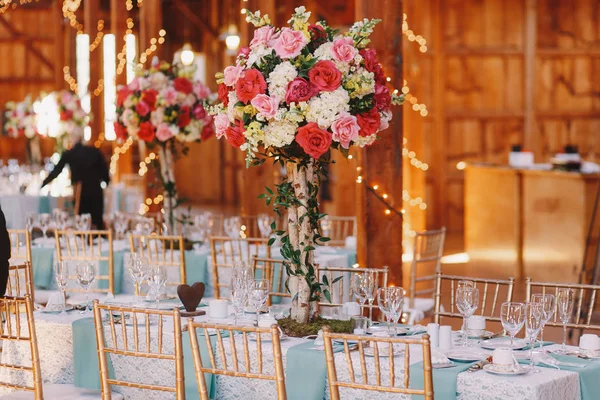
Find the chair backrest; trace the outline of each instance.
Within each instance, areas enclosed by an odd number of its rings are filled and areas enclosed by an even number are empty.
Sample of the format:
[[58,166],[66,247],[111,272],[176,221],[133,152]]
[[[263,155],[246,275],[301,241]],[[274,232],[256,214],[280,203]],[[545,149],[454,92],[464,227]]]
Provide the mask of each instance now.
[[11,257],[9,261],[11,265],[14,265],[26,262],[32,262],[31,247],[31,232],[27,229],[8,229],[8,231],[11,249]]
[[147,236],[130,234],[130,252],[139,254],[144,259],[145,259],[151,264],[180,269],[178,275],[180,279],[173,279],[174,275],[167,272],[167,281],[166,285],[175,286],[186,283],[185,246],[183,236],[167,236],[151,235]]
[[[34,400],[43,400],[42,377],[41,373],[33,311],[33,301],[30,295],[26,295],[22,297],[4,296],[0,297],[0,312],[6,320],[0,326],[0,339],[6,341],[13,341],[19,343],[28,342],[30,350],[30,365],[25,365],[18,363],[13,364],[11,360],[3,359],[0,365],[0,370],[25,372],[32,374],[33,386],[24,385],[5,382],[0,381],[0,386],[12,390],[32,392]],[[22,318],[26,318],[26,323],[27,329],[23,329],[22,324]],[[10,376],[9,373],[2,373],[0,376]]]
[[[204,373],[207,373],[235,377],[274,381],[277,388],[277,399],[282,400],[286,399],[285,379],[280,342],[280,332],[276,324],[268,328],[197,323],[190,319],[188,327],[199,393],[201,400],[209,400],[209,395]],[[268,336],[271,342],[274,365],[264,357],[262,336]],[[210,362],[207,366],[200,353],[198,338],[199,333],[203,334]],[[210,334],[216,330],[216,344],[211,343]],[[224,337],[228,337],[229,351],[227,351]],[[265,340],[264,346],[269,346],[269,341]],[[256,357],[251,356],[250,352],[256,352]],[[251,362],[251,358],[256,358],[256,362]],[[226,360],[230,357],[230,361]]]
[[[319,307],[338,307],[349,301],[354,301],[352,283],[355,276],[366,271],[375,274],[375,278],[378,287],[387,287],[388,277],[388,267],[378,268],[355,268],[333,267],[316,267],[317,278],[320,283],[326,283],[326,288],[330,294],[331,302],[323,297],[319,303]],[[368,308],[370,304],[366,304],[361,307]]]
[[34,300],[34,287],[31,263],[27,261],[20,265],[10,265],[5,295],[7,296],[20,297],[28,295]]
[[[514,277],[507,280],[497,280],[459,276],[443,275],[438,272],[437,277],[434,310],[434,319],[436,323],[440,323],[441,317],[445,317],[463,319],[456,306],[455,296],[459,281],[463,280],[472,281],[479,290],[479,305],[474,315],[480,315],[485,317],[489,321],[500,321],[501,306],[503,302],[511,302],[513,297]],[[446,302],[442,301],[442,295],[446,298],[449,293],[449,301]]]
[[[184,372],[181,318],[179,309],[167,310],[145,309],[138,308],[102,305],[95,299],[93,307],[97,347],[99,359],[102,395],[103,399],[111,400],[111,385],[133,388],[175,393],[178,400],[185,398]],[[109,377],[108,355],[171,361],[175,364],[175,385],[171,386],[134,382]],[[164,347],[167,325],[173,324],[174,346],[173,352]],[[151,375],[155,372],[159,373],[163,369],[145,371],[145,375]],[[167,317],[172,318],[172,322],[164,322]],[[123,323],[129,319],[130,323]]]
[[286,288],[286,276],[287,278],[286,262],[282,260],[265,258],[260,258],[254,255],[252,265],[255,276],[258,276],[257,271],[261,272],[261,277],[269,280],[271,288],[267,302],[267,306],[272,306],[272,297],[291,297],[291,295]]
[[344,246],[346,238],[350,236],[357,236],[357,218],[354,216],[326,216],[321,221],[321,229],[322,235],[330,238],[330,241],[323,244],[330,246]]
[[227,279],[224,283],[220,281],[220,272],[225,273],[233,267],[234,262],[239,261],[243,261],[252,266],[252,257],[256,255],[267,258],[271,258],[270,247],[268,244],[268,239],[259,238],[233,239],[226,237],[210,237],[210,243],[213,278],[214,294],[216,299],[223,298],[220,288],[229,288],[229,283]]
[[[433,230],[417,232],[414,238],[413,256],[410,269],[410,286],[408,302],[409,309],[414,307],[414,298],[425,294],[433,297],[435,290],[436,273],[441,273],[441,259],[443,254],[446,231],[445,227],[438,230]],[[430,285],[424,284],[426,288],[417,289],[417,284],[428,281]]]
[[[56,230],[55,235],[57,259],[58,262],[66,261],[75,263],[84,261],[94,263],[98,263],[98,269],[96,273],[94,287],[90,288],[90,292],[110,293],[114,293],[114,269],[113,246],[113,235],[111,230],[92,230],[86,231],[64,230]],[[100,275],[100,264],[104,262],[108,264],[107,275]],[[84,292],[76,285],[68,285],[66,291],[69,292]],[[69,280],[77,280],[76,275],[71,275],[73,270],[69,267]],[[100,281],[106,281],[108,285],[99,285]],[[105,251],[103,248],[106,243]]]
[[[600,285],[537,282],[533,282],[530,278],[526,278],[526,301],[530,300],[533,293],[553,294],[556,298],[560,288],[568,288],[573,289],[575,303],[573,309],[573,316],[566,326],[570,328],[589,330],[600,330],[600,323],[592,323],[592,319],[594,311],[598,311],[597,293],[600,289]],[[553,317],[546,325],[551,326],[563,326],[557,312],[557,305],[555,299],[555,307]]]
[[[373,357],[369,357],[368,363],[365,357],[365,336],[332,333],[329,327],[325,325],[323,332],[327,369],[331,400],[340,400],[340,388],[345,388],[369,391],[384,392],[413,395],[422,395],[426,399],[430,400],[434,398],[433,389],[432,368],[429,335],[425,334],[420,338],[369,337],[368,341],[372,342],[372,352]],[[423,361],[423,377],[424,384],[423,389],[410,388],[410,345],[418,345],[422,347]],[[336,361],[340,362],[343,358],[346,362],[346,366],[348,370],[349,380],[339,380]],[[392,354],[398,351],[400,346],[404,347],[403,366],[396,366],[397,357],[380,357],[379,354]],[[334,357],[333,344],[334,339],[337,343],[342,342],[344,347],[344,356]],[[360,366],[360,372],[355,372],[352,352],[356,347],[358,351],[358,358]],[[389,377],[382,377],[382,370],[381,359],[388,364]],[[395,376],[403,370],[403,378]],[[371,379],[368,378],[371,371]]]

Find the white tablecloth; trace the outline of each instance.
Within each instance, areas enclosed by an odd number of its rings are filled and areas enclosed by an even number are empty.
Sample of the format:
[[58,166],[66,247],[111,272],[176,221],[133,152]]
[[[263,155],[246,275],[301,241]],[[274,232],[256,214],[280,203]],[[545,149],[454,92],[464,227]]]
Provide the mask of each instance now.
[[[40,209],[40,202],[41,196],[37,196],[20,194],[13,194],[9,195],[0,195],[0,205],[6,218],[7,228],[12,229],[24,229],[26,225],[26,218],[29,213],[39,214]],[[49,197],[50,207],[50,211],[58,206],[58,198],[54,197]]]

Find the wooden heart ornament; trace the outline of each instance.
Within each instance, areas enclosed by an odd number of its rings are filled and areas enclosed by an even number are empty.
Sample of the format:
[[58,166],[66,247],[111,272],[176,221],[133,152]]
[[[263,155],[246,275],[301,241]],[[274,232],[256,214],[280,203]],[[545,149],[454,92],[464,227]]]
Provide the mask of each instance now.
[[200,303],[204,295],[205,291],[205,284],[201,282],[196,282],[191,286],[184,284],[177,286],[177,293],[179,297],[187,312],[194,312]]

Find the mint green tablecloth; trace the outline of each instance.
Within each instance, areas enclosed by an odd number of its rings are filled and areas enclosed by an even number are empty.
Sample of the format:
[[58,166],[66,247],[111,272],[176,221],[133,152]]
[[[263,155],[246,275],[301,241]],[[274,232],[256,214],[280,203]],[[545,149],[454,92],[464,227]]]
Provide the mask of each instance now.
[[[113,251],[114,284],[114,294],[120,294],[122,289],[124,262],[125,249],[121,251]],[[108,276],[108,261],[99,261],[99,271],[98,275]],[[98,280],[98,287],[101,289],[108,289],[108,280]],[[109,252],[102,252],[102,256],[107,256]]]
[[[456,366],[449,368],[433,369],[433,379],[435,399],[438,400],[456,400],[457,382],[457,375],[469,369],[475,362],[471,363],[456,363]],[[410,365],[410,380],[409,387],[416,389],[424,389],[423,365],[423,361]],[[412,399],[423,399],[423,396],[412,395]]]
[[51,208],[50,197],[48,196],[40,196],[39,198],[38,213],[41,214],[48,214],[51,212]]
[[33,278],[35,287],[43,289],[48,289],[51,287],[53,278],[53,265],[55,248],[51,247],[47,248],[43,247],[32,247],[31,251],[32,259]]
[[[185,251],[186,271],[186,278],[187,284],[191,285],[197,282],[204,282],[207,286],[208,290],[208,253],[198,253],[193,250]],[[204,297],[209,297],[207,293]]]

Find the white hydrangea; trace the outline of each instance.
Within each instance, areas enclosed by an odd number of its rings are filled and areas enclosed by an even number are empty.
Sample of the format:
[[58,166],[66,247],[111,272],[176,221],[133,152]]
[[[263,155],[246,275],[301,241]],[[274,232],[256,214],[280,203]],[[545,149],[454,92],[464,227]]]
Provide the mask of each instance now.
[[360,136],[354,140],[354,145],[359,147],[362,148],[366,146],[368,146],[375,142],[377,138],[377,134],[373,134],[365,137]]
[[344,111],[349,112],[350,108],[349,104],[350,98],[347,92],[341,87],[332,92],[323,92],[318,96],[308,101],[308,109],[306,115],[306,120],[309,122],[316,122],[321,129],[328,129],[335,120],[340,112]]
[[268,48],[264,46],[257,46],[251,50],[246,63],[247,68],[253,68],[255,64],[258,65],[262,64],[263,60],[263,57],[271,53],[273,50],[272,48]]
[[275,67],[273,71],[269,75],[267,80],[269,93],[271,97],[277,97],[284,100],[287,89],[287,85],[298,76],[298,72],[294,65],[292,65],[289,61],[285,61]]
[[333,59],[332,55],[332,51],[333,43],[331,42],[326,42],[318,47],[315,51],[314,56],[321,60],[331,60]]
[[228,100],[227,113],[231,122],[233,123],[236,119],[240,119],[243,117],[242,116],[238,111],[237,107],[235,106],[238,101],[235,91],[230,91],[228,95]]
[[264,139],[264,143],[266,147],[272,146],[277,147],[283,147],[288,145],[292,143],[295,137],[295,134],[298,128],[298,124],[292,123],[284,120],[282,121],[274,121],[269,124],[264,131],[265,135]]

